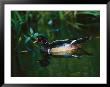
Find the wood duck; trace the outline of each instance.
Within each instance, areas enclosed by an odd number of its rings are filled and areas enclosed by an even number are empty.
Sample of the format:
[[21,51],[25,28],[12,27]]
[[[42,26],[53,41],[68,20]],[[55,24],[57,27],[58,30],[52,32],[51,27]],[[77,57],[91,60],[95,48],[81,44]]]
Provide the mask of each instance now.
[[89,53],[82,49],[81,44],[82,43],[83,43],[89,39],[88,37],[80,38],[72,40],[74,39],[57,40],[53,41],[54,42],[49,42],[48,39],[42,36],[38,36],[35,40],[35,42],[41,43],[42,44],[41,48],[41,52],[43,52],[44,56],[44,58],[43,58],[39,61],[42,66],[47,66],[49,63],[49,57],[52,56],[60,56],[58,58],[64,57],[69,58],[78,58],[83,55],[91,55],[91,53]]

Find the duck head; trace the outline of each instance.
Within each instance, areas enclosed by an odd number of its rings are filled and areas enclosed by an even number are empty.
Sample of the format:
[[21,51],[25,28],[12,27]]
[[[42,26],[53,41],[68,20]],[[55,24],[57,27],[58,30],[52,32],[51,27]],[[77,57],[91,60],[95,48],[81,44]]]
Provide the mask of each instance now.
[[40,35],[36,37],[34,43],[39,43],[43,45],[45,45],[49,44],[48,39],[45,37],[41,35]]

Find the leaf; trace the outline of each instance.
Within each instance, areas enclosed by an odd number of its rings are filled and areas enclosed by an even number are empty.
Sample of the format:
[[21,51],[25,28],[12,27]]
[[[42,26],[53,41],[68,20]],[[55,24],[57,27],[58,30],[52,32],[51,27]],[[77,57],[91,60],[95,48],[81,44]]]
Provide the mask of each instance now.
[[27,37],[26,41],[25,39],[25,44],[29,42],[31,38],[29,37]]
[[16,16],[18,17],[18,21],[22,22],[22,18],[18,11],[15,11]]
[[52,19],[51,21],[50,19],[48,22],[48,25],[52,25],[53,23]]
[[22,39],[21,36],[20,36],[18,40],[19,44],[20,43]]
[[63,20],[64,20],[64,16],[63,12],[59,12],[60,19]]
[[24,35],[25,38],[28,38],[28,36]]
[[79,27],[84,25],[80,23],[75,23],[73,24],[69,22],[66,23],[70,24],[73,28],[77,29],[81,29],[81,27]]
[[86,14],[90,14],[95,16],[99,16],[100,15],[100,11],[83,11],[79,13]]
[[38,33],[34,33],[33,37],[36,38],[39,34]]
[[34,33],[32,28],[30,26],[30,33],[33,34]]

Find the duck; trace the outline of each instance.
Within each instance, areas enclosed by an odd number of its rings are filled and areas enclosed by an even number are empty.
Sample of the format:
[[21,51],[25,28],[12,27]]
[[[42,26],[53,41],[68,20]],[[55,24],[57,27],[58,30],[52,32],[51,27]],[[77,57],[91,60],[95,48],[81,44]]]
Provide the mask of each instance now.
[[44,52],[50,55],[63,55],[61,56],[66,55],[70,55],[74,57],[80,57],[78,56],[74,56],[74,54],[77,54],[78,50],[79,50],[83,49],[81,47],[81,43],[83,43],[89,39],[87,37],[75,39],[71,39],[57,40],[50,42],[44,37],[41,36],[36,38],[36,42],[38,42],[42,44],[41,48],[42,52]]
[[49,63],[50,58],[48,57],[53,56],[57,58],[63,58],[61,57],[66,58],[79,58],[83,55],[92,55],[92,54],[86,51],[82,48],[81,44],[86,42],[86,41],[90,39],[87,37],[82,37],[84,38],[80,37],[82,38],[72,39],[57,40],[55,40],[51,42],[48,41],[48,38],[47,38],[43,36],[37,36],[37,37],[34,42],[35,43],[40,43],[42,44],[40,50],[41,48],[41,51],[44,55],[44,59],[43,57],[40,61],[39,59],[39,63],[43,66],[47,66]]

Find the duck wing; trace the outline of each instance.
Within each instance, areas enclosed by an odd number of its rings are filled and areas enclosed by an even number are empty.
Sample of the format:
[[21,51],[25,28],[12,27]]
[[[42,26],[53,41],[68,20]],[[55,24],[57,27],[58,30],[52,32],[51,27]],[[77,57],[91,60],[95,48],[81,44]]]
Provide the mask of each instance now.
[[56,47],[61,46],[66,43],[70,44],[72,40],[66,39],[64,40],[56,40],[50,43],[50,47]]

